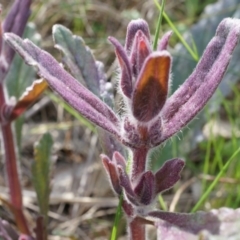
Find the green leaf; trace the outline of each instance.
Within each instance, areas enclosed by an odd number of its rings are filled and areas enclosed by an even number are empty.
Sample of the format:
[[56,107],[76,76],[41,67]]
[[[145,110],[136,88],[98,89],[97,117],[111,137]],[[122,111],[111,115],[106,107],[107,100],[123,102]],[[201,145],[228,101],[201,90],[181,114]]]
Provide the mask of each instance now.
[[37,197],[40,210],[40,213],[44,216],[45,220],[45,224],[47,224],[47,220],[49,204],[50,184],[49,173],[50,175],[50,164],[51,166],[50,160],[51,148],[53,143],[51,135],[49,133],[45,133],[38,143],[35,145],[34,150],[34,160],[32,167],[32,174],[33,184],[37,194]]
[[57,24],[53,26],[53,36],[56,48],[62,52],[64,56],[63,61],[69,69],[75,78],[77,79],[84,85],[92,92],[96,95],[100,97],[99,89],[100,89],[99,85],[99,81],[98,70],[96,65],[95,60],[89,48],[85,45],[84,40],[80,37],[72,34],[72,32],[64,26]]
[[111,240],[117,240],[118,235],[118,231],[119,223],[123,214],[121,207],[122,207],[123,199],[123,195],[121,195],[119,199],[119,202],[115,216],[114,222],[113,225],[111,234],[110,239]]

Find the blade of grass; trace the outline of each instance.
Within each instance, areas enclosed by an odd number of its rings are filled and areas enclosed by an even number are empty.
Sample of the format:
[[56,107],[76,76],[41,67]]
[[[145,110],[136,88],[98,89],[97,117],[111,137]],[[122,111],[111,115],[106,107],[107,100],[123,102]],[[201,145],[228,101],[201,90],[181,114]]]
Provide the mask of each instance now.
[[162,22],[163,13],[165,4],[165,0],[162,0],[161,9],[158,20],[156,29],[154,41],[153,48],[154,52],[157,48],[158,40],[161,26]]
[[[204,161],[203,171],[204,175],[205,175],[209,174],[210,162],[210,155],[211,151],[212,141],[215,141],[213,140],[212,131],[212,125],[210,128],[210,136],[207,143],[207,147]],[[204,178],[202,182],[202,191],[205,191],[206,185],[206,179]],[[210,119],[210,116],[208,111],[206,111],[207,113],[207,118]]]
[[168,210],[165,202],[161,194],[159,194],[158,199],[160,205],[162,209],[162,210],[167,211]]
[[[198,54],[193,51],[189,45],[182,36],[173,23],[165,12],[163,10],[163,16],[171,28],[178,37],[187,50],[195,61],[198,61],[199,59]],[[160,12],[161,10],[161,5],[156,1],[158,0],[154,0],[155,3],[159,10]]]
[[221,177],[228,168],[229,166],[240,151],[240,146],[232,155],[227,161],[222,169],[216,177],[214,181],[212,183],[204,193],[197,203],[195,205],[191,211],[191,213],[196,212],[200,207],[212,191],[213,189],[216,185]]
[[113,226],[111,234],[110,240],[117,240],[117,236],[118,228],[119,223],[122,216],[122,208],[121,210],[123,199],[123,194],[122,194],[119,199],[119,202],[116,213]]
[[213,160],[213,163],[211,165],[211,171],[213,174],[217,171],[216,167],[219,167],[217,168],[222,169],[224,164],[222,158],[223,144],[224,146],[224,139],[222,138],[217,138],[219,139],[214,139],[212,143],[213,145],[215,156]]
[[199,56],[197,47],[195,42],[191,34],[190,38],[191,36],[191,42],[193,50],[196,55],[197,59],[199,59]]

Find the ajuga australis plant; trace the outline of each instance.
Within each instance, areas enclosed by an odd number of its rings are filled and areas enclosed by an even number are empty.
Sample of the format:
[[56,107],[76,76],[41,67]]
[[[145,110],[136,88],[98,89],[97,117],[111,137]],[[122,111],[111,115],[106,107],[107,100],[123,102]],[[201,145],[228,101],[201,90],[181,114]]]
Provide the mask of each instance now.
[[[176,92],[169,97],[172,55],[167,51],[168,42],[172,32],[166,33],[159,42],[157,50],[153,52],[148,24],[142,19],[132,21],[128,24],[125,46],[121,45],[116,38],[108,37],[114,47],[119,64],[120,72],[119,88],[126,106],[126,112],[119,117],[104,101],[101,92],[106,84],[99,63],[91,58],[87,58],[88,64],[84,63],[86,56],[72,52],[71,64],[66,60],[66,50],[65,53],[65,62],[70,64],[69,70],[73,62],[81,67],[83,78],[88,78],[91,73],[91,80],[95,87],[91,90],[86,84],[82,84],[62,68],[60,64],[48,53],[40,49],[28,40],[24,40],[12,33],[5,34],[5,39],[25,60],[27,64],[35,66],[40,76],[46,80],[51,88],[55,91],[68,103],[88,119],[111,135],[129,149],[130,170],[127,171],[126,157],[117,151],[112,154],[100,155],[114,192],[119,196],[124,194],[122,207],[127,219],[129,238],[133,240],[146,240],[145,224],[154,224],[158,231],[158,239],[198,239],[198,234],[205,236],[212,234],[225,234],[224,230],[226,217],[239,215],[239,211],[223,209],[206,213],[187,214],[173,213],[155,210],[153,205],[158,194],[170,188],[179,180],[181,171],[184,166],[184,161],[178,158],[169,160],[156,172],[148,171],[149,154],[153,148],[158,146],[175,134],[188,124],[202,109],[213,94],[227,69],[232,54],[240,36],[240,20],[227,18],[223,20],[219,25],[215,35],[208,45],[194,71]],[[82,39],[74,36],[72,40],[75,45],[78,41],[83,43]],[[60,26],[54,26],[53,31],[53,36]]]

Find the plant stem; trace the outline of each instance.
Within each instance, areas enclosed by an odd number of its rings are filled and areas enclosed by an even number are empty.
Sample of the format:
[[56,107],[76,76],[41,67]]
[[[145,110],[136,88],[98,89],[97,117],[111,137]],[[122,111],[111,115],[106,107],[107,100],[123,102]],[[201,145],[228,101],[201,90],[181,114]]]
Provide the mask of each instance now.
[[134,149],[133,152],[132,172],[131,177],[131,181],[134,182],[141,174],[145,172],[146,166],[147,157],[148,149],[146,148],[140,148],[138,149]]
[[[24,216],[22,208],[22,193],[19,178],[17,166],[17,160],[16,155],[15,144],[12,130],[11,126],[11,122],[4,122],[4,119],[1,119],[1,125],[3,144],[3,148],[5,152],[5,161],[7,180],[9,188],[10,194],[10,199],[11,207],[13,207],[13,209],[18,227],[21,232],[21,233],[25,234],[30,235],[30,232],[28,227],[27,222]],[[6,104],[4,89],[2,84],[0,84],[0,109],[2,113],[4,108]]]
[[130,224],[129,222],[129,230],[130,236],[130,240],[145,240],[146,238],[146,234],[145,225],[140,223],[137,219],[138,218],[134,218]]

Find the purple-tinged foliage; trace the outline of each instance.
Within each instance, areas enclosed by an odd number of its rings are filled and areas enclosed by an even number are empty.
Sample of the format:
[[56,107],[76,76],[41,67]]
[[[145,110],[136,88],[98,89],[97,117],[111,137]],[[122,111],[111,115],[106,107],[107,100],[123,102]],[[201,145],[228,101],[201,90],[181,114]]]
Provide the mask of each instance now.
[[165,127],[162,134],[162,142],[177,132],[183,127],[190,122],[203,107],[212,96],[220,82],[227,68],[234,50],[239,40],[240,24],[240,20],[227,18],[222,21],[218,27],[215,35],[206,48],[201,59],[193,72],[180,88],[168,99],[162,111],[163,119],[165,123]]
[[13,43],[16,48],[20,47],[19,50],[19,54],[24,57],[27,56],[26,60],[28,64],[36,66],[38,69],[39,75],[47,80],[50,86],[54,89],[72,106],[81,113],[87,118],[93,122],[97,122],[99,126],[108,131],[114,135],[118,137],[119,134],[117,128],[120,123],[118,118],[110,108],[96,97],[93,93],[88,90],[61,67],[55,59],[51,55],[46,52],[41,50],[29,40],[23,41],[18,37],[14,34],[8,33],[6,40],[10,37],[15,40]]
[[170,32],[165,33],[162,37],[158,45],[158,51],[168,50],[167,49],[168,45],[170,37],[171,37],[172,33],[172,31],[168,31]]
[[[177,158],[168,161],[155,173],[147,169],[150,150],[159,145],[175,134],[189,123],[202,109],[213,94],[227,69],[232,54],[238,42],[240,34],[240,20],[228,18],[222,21],[217,29],[215,37],[211,40],[196,68],[186,81],[173,95],[168,98],[169,92],[171,65],[171,56],[167,49],[171,32],[166,33],[160,41],[156,52],[152,50],[149,29],[147,24],[143,19],[131,21],[128,26],[125,46],[121,45],[116,38],[109,37],[109,41],[114,45],[121,72],[119,87],[126,104],[126,114],[120,117],[111,110],[106,104],[93,94],[94,90],[85,83],[86,88],[64,70],[51,55],[40,49],[28,40],[23,40],[13,34],[6,34],[5,39],[25,60],[29,64],[37,67],[39,75],[44,78],[57,93],[84,116],[103,129],[104,148],[109,146],[109,150],[105,150],[106,155],[102,155],[102,161],[114,191],[119,195],[123,193],[124,197],[122,206],[128,220],[130,239],[145,239],[145,228],[142,219],[152,217],[163,237],[171,224],[185,231],[191,235],[203,229],[208,229],[205,225],[208,217],[215,221],[219,220],[214,214],[204,215],[198,214],[194,215],[170,213],[158,211],[152,211],[151,207],[158,194],[171,188],[180,178],[180,174],[184,166],[184,161]],[[96,63],[92,56],[78,66],[84,81],[99,83],[102,74],[96,73]],[[115,148],[116,144],[110,145],[111,138],[104,133],[104,131],[109,132],[132,151],[130,174],[126,169],[126,160]],[[75,56],[69,45],[63,49],[61,44],[61,50],[65,55],[65,61],[73,74],[72,66],[76,66],[80,56]],[[71,36],[69,41],[75,44],[79,39]],[[84,60],[85,49],[81,60]],[[93,79],[89,80],[90,75]]]
[[102,155],[101,158],[102,158],[102,162],[109,177],[110,178],[110,182],[112,186],[114,191],[119,195],[121,194],[122,190],[119,182],[119,178],[117,169],[117,165],[109,159],[106,155]]
[[156,194],[167,190],[174,186],[176,182],[180,179],[180,174],[184,166],[184,161],[180,159],[176,158],[177,159],[172,159],[165,162],[163,166],[155,173],[156,185]]
[[[11,9],[3,23],[2,26],[3,33],[10,32],[11,32],[21,37],[23,33],[28,19],[30,15],[30,6],[32,1],[30,0],[16,0],[11,8]],[[5,57],[6,63],[10,64],[13,58],[14,54],[14,53],[13,49],[9,47],[10,46],[4,44],[2,48],[2,51]]]
[[125,48],[129,54],[131,53],[131,49],[133,44],[136,33],[140,30],[148,40],[149,42],[150,40],[150,33],[149,28],[147,22],[141,19],[140,20],[132,21],[128,24],[126,37]]
[[[159,219],[155,224],[158,230],[158,239],[165,239],[167,236],[167,239],[191,240],[204,239],[239,239],[240,237],[239,229],[240,225],[240,209],[235,210],[227,208],[221,208],[217,210],[212,210],[209,212],[199,212],[190,214],[184,213],[176,213],[156,211],[150,212],[149,211],[148,216]],[[220,238],[216,237],[220,235]]]
[[[114,44],[123,74],[131,82],[120,84],[122,91],[129,99],[126,104],[130,106],[128,114],[133,117],[128,121],[133,132],[129,135],[125,129],[121,130],[119,119],[106,105],[92,94],[64,70],[59,65],[50,55],[37,47],[28,40],[23,41],[12,34],[6,34],[6,41],[25,58],[28,64],[37,66],[40,75],[46,79],[51,87],[71,105],[93,122],[116,136],[125,144],[134,148],[139,148],[139,145],[150,147],[154,147],[158,145],[176,133],[194,118],[196,114],[200,111],[214,92],[227,68],[232,53],[238,41],[239,33],[239,20],[233,19],[225,19],[219,26],[216,35],[208,45],[204,54],[198,65],[193,73],[188,79],[170,98],[165,100],[168,93],[170,65],[170,54],[165,50],[158,51],[151,53],[147,56],[143,54],[138,54],[134,55],[131,51],[136,41],[140,47],[138,49],[141,53],[142,49],[141,46],[151,48],[148,34],[149,30],[146,30],[146,22],[142,20],[136,20],[131,22],[129,27],[130,31],[127,35],[126,42],[126,50],[117,41],[117,40],[111,37],[110,41]],[[159,49],[165,49],[170,35],[169,32],[159,44]],[[162,126],[157,129],[148,127],[157,124],[163,120]],[[133,71],[134,67],[140,71],[136,80]],[[155,131],[154,135],[158,135],[157,141],[151,139],[152,131]],[[133,143],[134,135],[138,138]],[[151,142],[151,146],[146,143]],[[139,31],[141,36],[146,37],[139,37]],[[121,122],[124,122],[124,116]]]
[[184,166],[184,161],[177,159],[173,159],[166,162],[155,174],[151,171],[143,171],[142,175],[138,179],[134,179],[134,181],[131,181],[126,171],[126,162],[121,154],[115,151],[112,161],[105,155],[100,156],[102,157],[103,164],[110,179],[111,184],[115,192],[119,195],[123,190],[125,194],[127,199],[134,205],[138,206],[145,205],[149,205],[153,203],[158,194],[172,187],[180,178],[180,173]]

